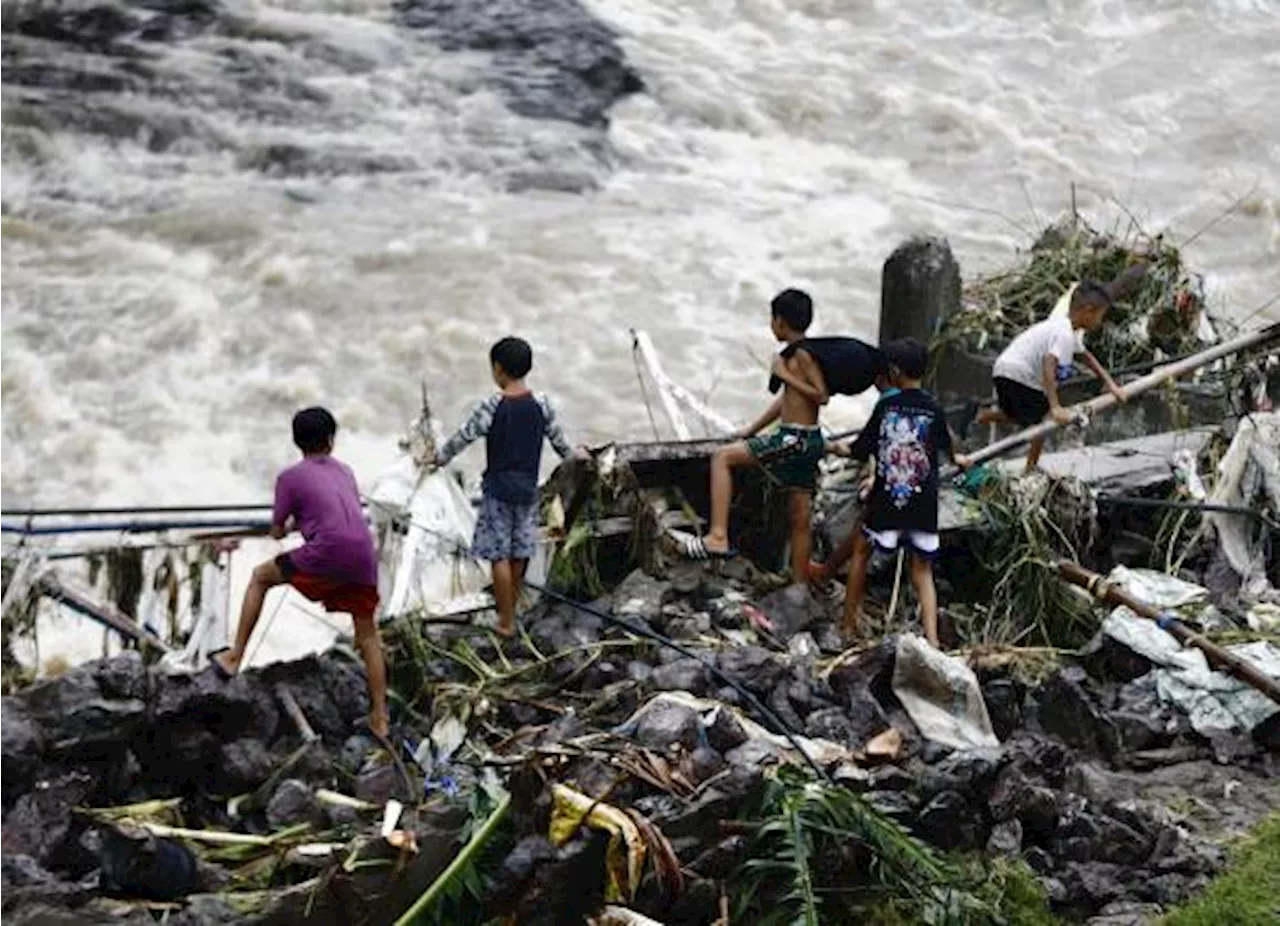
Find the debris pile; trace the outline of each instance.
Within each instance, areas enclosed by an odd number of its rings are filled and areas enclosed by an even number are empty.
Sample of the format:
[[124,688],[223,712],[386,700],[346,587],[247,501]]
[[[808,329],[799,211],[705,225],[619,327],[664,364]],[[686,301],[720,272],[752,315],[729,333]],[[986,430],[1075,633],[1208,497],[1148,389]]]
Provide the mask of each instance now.
[[[635,922],[635,911],[661,923],[757,922],[810,915],[835,923],[853,915],[991,923],[1015,901],[1082,918],[1137,905],[1169,906],[1201,888],[1224,859],[1205,834],[1246,825],[1276,803],[1274,722],[1209,736],[1162,694],[1155,661],[1103,632],[1080,665],[1057,666],[1040,651],[988,646],[949,658],[908,633],[842,653],[833,634],[836,606],[801,601],[792,588],[760,596],[750,566],[729,564],[719,576],[681,564],[656,577],[637,570],[591,609],[548,601],[527,616],[520,641],[503,642],[481,627],[397,621],[385,629],[399,706],[394,757],[356,727],[367,710],[359,663],[343,650],[218,681],[212,673],[168,676],[131,653],[75,669],[3,700],[4,916],[22,924],[59,909],[78,922],[260,923],[482,922],[506,914],[522,923]],[[756,605],[787,637],[776,637],[751,619]],[[673,638],[689,655],[655,644],[655,634]]]
[[1116,281],[1138,263],[1146,262],[1147,272],[1118,294],[1105,326],[1092,338],[1089,346],[1105,367],[1112,370],[1155,359],[1158,351],[1165,356],[1181,355],[1199,347],[1202,320],[1207,321],[1203,278],[1185,268],[1179,249],[1162,236],[1149,236],[1133,227],[1125,234],[1097,232],[1078,213],[1045,228],[1030,249],[1026,265],[968,283],[962,293],[962,310],[948,318],[941,336],[975,353],[998,352],[1022,330],[1048,317],[1065,293],[1080,280]]

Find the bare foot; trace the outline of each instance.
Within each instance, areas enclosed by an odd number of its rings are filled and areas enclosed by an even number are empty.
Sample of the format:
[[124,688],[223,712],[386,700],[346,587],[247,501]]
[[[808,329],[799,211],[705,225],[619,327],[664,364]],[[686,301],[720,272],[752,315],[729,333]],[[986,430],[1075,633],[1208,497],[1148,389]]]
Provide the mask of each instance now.
[[511,623],[500,621],[495,629],[498,635],[506,639],[511,639],[515,637],[516,633],[516,628],[513,622]]
[[863,613],[859,610],[850,614],[846,614],[841,623],[840,630],[842,635],[849,641],[855,641],[860,639],[859,628]]
[[821,563],[810,561],[807,568],[809,584],[822,585],[830,581],[832,577],[832,572],[826,563]]
[[389,721],[385,713],[377,713],[371,712],[368,719],[368,727],[375,737],[381,740],[387,740],[389,735]]
[[238,673],[240,665],[240,659],[234,655],[232,650],[228,649],[222,651],[211,653],[209,659],[221,676],[229,679]]
[[776,631],[775,625],[772,622],[764,613],[754,606],[750,605],[743,605],[743,613],[746,617],[750,625],[760,630],[771,633]]

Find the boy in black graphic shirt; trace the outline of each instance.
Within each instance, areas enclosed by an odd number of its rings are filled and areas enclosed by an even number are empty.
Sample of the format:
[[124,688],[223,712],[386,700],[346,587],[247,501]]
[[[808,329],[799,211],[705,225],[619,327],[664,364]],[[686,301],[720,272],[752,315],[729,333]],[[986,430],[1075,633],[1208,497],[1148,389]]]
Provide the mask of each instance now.
[[920,607],[926,638],[937,647],[937,604],[931,562],[938,549],[938,456],[943,451],[956,465],[968,466],[967,458],[955,456],[943,412],[932,395],[920,387],[927,363],[927,348],[915,339],[901,339],[882,348],[890,368],[889,380],[899,390],[882,398],[856,441],[848,447],[833,446],[831,451],[857,460],[876,459],[874,481],[867,503],[863,535],[858,536],[849,570],[843,630],[849,636],[857,633],[873,542],[884,550],[896,550],[904,541],[911,550],[911,578]]

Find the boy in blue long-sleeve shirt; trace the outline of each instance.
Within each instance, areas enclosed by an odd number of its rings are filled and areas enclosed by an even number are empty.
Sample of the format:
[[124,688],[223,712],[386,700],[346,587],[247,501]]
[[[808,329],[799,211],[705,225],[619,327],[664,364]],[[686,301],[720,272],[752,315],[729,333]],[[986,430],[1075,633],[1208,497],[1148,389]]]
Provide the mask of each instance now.
[[528,561],[534,554],[537,540],[538,478],[543,440],[548,440],[562,459],[574,453],[545,394],[530,392],[524,381],[532,366],[532,349],[523,339],[508,337],[496,342],[489,351],[493,377],[500,391],[480,403],[460,429],[440,448],[435,463],[442,467],[476,439],[486,439],[487,465],[483,478],[482,499],[472,547],[472,555],[491,562],[496,607],[499,617],[498,632],[504,636],[514,636],[516,607]]

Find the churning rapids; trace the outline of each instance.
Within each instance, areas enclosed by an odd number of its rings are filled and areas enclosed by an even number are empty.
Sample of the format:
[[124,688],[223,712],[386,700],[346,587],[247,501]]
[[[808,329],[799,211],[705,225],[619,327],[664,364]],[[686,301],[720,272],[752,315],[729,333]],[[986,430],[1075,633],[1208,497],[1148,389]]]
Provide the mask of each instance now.
[[290,459],[288,416],[301,404],[326,403],[343,423],[339,449],[368,483],[391,457],[425,382],[448,423],[489,388],[484,352],[495,337],[516,331],[536,345],[535,384],[557,395],[574,437],[589,442],[650,432],[631,357],[628,327],[648,328],[674,376],[744,420],[760,402],[769,340],[762,307],[778,286],[801,283],[817,296],[820,328],[875,337],[880,262],[906,234],[945,233],[968,274],[999,266],[1069,202],[1071,183],[1096,224],[1139,222],[1184,241],[1240,201],[1189,246],[1189,264],[1207,271],[1215,311],[1245,316],[1280,289],[1280,8],[1271,0],[964,0],[604,0],[521,3],[516,0],[130,0],[4,0],[3,475],[5,505],[242,502],[266,499],[275,470]]

